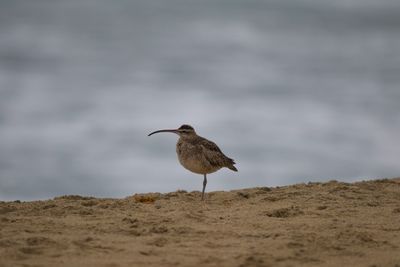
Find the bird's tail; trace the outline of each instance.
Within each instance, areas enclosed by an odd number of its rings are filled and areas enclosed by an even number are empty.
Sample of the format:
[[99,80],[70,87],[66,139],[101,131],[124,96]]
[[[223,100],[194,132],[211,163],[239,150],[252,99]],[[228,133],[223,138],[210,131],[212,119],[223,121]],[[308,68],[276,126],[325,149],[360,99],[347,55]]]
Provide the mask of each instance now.
[[234,160],[229,158],[229,162],[230,161],[228,165],[226,167],[233,171],[237,172],[238,171],[236,167],[233,165],[236,164]]
[[228,168],[236,172],[238,171],[236,167],[232,165],[230,166],[228,166]]

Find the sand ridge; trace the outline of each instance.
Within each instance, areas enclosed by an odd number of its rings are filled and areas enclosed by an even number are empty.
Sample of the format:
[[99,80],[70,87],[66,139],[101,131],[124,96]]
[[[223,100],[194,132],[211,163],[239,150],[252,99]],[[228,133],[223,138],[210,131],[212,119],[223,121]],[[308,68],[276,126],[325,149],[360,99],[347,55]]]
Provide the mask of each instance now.
[[200,192],[177,191],[165,194],[139,194],[122,199],[103,199],[79,196],[63,196],[44,201],[20,202],[0,202],[0,266],[181,266],[394,266],[400,266],[400,178],[350,183],[337,182],[300,184],[271,188],[267,187],[208,193],[205,203],[200,201]]

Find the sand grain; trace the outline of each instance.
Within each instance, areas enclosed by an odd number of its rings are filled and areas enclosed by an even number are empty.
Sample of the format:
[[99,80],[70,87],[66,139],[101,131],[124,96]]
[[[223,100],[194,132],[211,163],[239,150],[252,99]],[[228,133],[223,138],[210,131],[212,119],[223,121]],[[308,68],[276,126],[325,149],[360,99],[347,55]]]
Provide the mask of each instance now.
[[122,199],[101,199],[78,196],[64,196],[46,201],[20,202],[0,202],[0,266],[152,266],[369,266],[400,266],[400,179],[386,179],[351,184],[337,182],[301,184],[276,188],[257,188],[224,192],[210,192],[205,203],[200,202],[200,193],[180,191],[164,194],[140,194]]

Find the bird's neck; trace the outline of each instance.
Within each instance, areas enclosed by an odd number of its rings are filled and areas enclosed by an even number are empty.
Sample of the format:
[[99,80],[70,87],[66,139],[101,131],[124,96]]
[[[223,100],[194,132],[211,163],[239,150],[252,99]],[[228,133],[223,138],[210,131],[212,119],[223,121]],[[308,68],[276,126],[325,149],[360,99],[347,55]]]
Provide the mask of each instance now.
[[190,142],[192,140],[194,140],[199,137],[196,135],[191,135],[189,136],[180,136],[179,141],[183,142],[181,141]]

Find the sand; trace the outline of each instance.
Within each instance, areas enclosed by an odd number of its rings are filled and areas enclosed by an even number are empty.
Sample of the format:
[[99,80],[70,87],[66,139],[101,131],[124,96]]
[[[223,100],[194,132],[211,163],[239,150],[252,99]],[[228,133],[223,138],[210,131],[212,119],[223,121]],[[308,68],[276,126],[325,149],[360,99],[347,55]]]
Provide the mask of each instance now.
[[337,182],[298,184],[284,187],[243,189],[227,192],[209,192],[205,202],[200,202],[200,193],[180,191],[164,194],[140,194],[121,199],[103,199],[79,196],[63,196],[45,201],[21,202],[0,202],[0,266],[106,266],[111,267],[128,266],[394,266],[400,267],[400,178],[350,183]]

